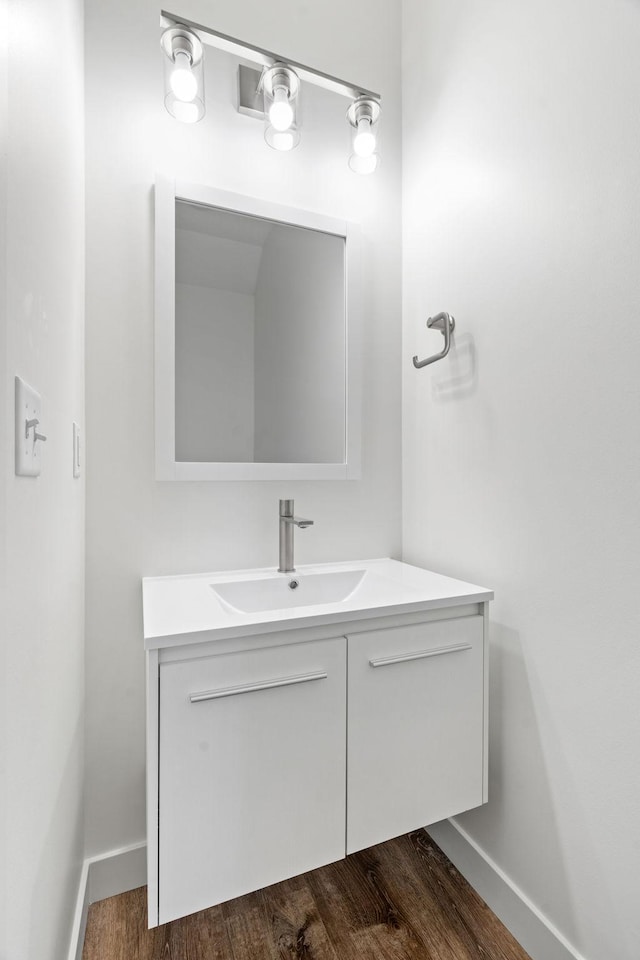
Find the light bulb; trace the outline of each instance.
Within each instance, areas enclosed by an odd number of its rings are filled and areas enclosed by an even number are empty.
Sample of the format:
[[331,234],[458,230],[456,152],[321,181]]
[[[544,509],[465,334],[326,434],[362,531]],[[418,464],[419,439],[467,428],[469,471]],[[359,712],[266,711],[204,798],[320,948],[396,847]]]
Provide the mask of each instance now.
[[197,80],[191,69],[191,57],[184,51],[176,51],[174,58],[175,65],[170,77],[170,86],[177,100],[185,103],[189,103],[195,99],[198,88]]
[[[288,130],[291,126],[294,120],[294,111],[289,101],[288,93],[286,87],[282,86],[278,86],[274,91],[273,103],[269,106],[269,120],[272,127],[277,131],[283,132]],[[291,149],[289,147],[276,149]]]
[[350,169],[358,174],[365,175],[373,173],[378,165],[378,121],[380,117],[380,105],[377,99],[362,95],[354,100],[347,111],[347,120],[350,126],[351,154],[348,161]]
[[357,131],[353,139],[353,151],[358,157],[365,158],[371,157],[374,154],[376,146],[376,138],[374,134],[371,130],[371,121],[369,117],[362,117],[358,122],[357,127]]

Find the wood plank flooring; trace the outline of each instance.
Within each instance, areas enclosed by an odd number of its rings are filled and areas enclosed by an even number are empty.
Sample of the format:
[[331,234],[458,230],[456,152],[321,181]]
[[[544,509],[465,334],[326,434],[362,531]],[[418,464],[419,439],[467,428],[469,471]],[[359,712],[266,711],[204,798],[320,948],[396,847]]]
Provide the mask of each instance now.
[[423,829],[361,852],[336,863],[149,931],[146,925],[146,886],[91,905],[82,960],[507,960],[531,960]]

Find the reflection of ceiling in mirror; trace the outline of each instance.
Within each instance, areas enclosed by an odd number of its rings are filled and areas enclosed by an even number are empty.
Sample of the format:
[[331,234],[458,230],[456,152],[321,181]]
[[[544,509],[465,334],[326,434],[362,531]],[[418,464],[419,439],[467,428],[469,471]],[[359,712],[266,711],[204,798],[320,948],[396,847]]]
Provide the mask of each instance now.
[[[322,247],[328,250],[338,244],[343,248],[345,238],[308,228],[263,219],[220,208],[176,199],[175,211],[176,243],[176,283],[203,287],[240,294],[255,296],[264,251],[274,245],[276,249],[284,247],[285,251],[298,250],[309,250],[307,263],[311,265]],[[284,252],[285,257],[292,254]]]
[[176,229],[181,229],[233,241],[262,245],[268,237],[273,225],[271,221],[190,202],[176,200]]
[[308,271],[319,256],[334,258],[337,249],[344,250],[344,238],[320,231],[250,216],[229,210],[176,199],[176,283],[254,296],[266,250],[279,250],[286,261],[302,254],[302,263]]
[[256,287],[263,247],[271,232],[274,225],[269,221],[199,204],[176,200],[176,282],[253,295]]

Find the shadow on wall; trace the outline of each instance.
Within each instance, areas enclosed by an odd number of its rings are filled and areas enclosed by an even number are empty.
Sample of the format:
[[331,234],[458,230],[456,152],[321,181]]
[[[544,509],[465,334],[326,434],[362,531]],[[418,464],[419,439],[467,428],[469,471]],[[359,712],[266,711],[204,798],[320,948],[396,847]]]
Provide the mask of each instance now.
[[[564,845],[549,776],[549,758],[543,740],[539,715],[541,706],[536,701],[519,633],[499,623],[491,622],[489,714],[489,804],[454,818],[475,840],[478,836],[491,837],[494,856],[511,880],[524,890],[535,886],[525,871],[532,862],[539,873],[541,856],[547,857],[543,867],[547,880],[545,900],[535,904],[554,923],[561,917],[563,934],[573,943],[578,941],[573,904],[563,851]],[[527,797],[527,814],[513,817],[514,801]],[[526,835],[514,835],[514,831],[525,818],[528,822]],[[514,755],[522,761],[514,762]]]
[[[79,717],[71,739],[64,768],[59,771],[59,789],[47,828],[31,896],[27,956],[37,958],[46,956],[67,957],[75,904],[83,858],[83,812],[81,798],[82,767],[81,763],[84,741],[84,721]],[[61,875],[58,866],[61,861],[60,847],[65,850],[65,873]]]
[[472,396],[476,393],[478,382],[478,369],[477,352],[473,336],[469,333],[464,333],[458,336],[453,332],[451,350],[442,367],[442,372],[434,372],[432,383],[432,396],[435,402],[443,403]]
[[[611,930],[603,930],[596,919],[583,919],[580,928],[572,922],[570,929],[563,931],[570,941],[583,950],[585,941],[600,942],[604,956],[609,943],[619,943],[621,949],[627,948],[623,956],[637,957],[637,924],[631,930],[625,907],[611,897],[609,882],[613,869],[600,854],[605,848],[601,841],[603,825],[598,818],[588,818],[589,800],[588,792],[577,781],[573,774],[577,761],[570,746],[565,739],[569,728],[564,721],[562,731],[554,721],[554,706],[547,695],[545,678],[538,673],[535,661],[525,666],[530,692],[530,701],[535,710],[538,738],[547,768],[553,771],[552,780],[556,794],[563,799],[563,816],[557,833],[557,846],[566,852],[566,859],[576,863],[577,851],[581,858],[579,872],[574,870],[568,881],[575,901],[580,901],[582,889],[589,892],[590,900],[594,890],[601,903],[599,916],[610,918]],[[620,809],[615,807],[615,783],[611,795],[614,805],[606,812],[609,819],[620,815]],[[585,718],[575,711],[572,727],[584,729]],[[593,702],[588,708],[592,718],[599,705]],[[567,916],[573,918],[567,898]],[[553,898],[548,913],[553,918]],[[598,748],[594,743],[594,757]]]

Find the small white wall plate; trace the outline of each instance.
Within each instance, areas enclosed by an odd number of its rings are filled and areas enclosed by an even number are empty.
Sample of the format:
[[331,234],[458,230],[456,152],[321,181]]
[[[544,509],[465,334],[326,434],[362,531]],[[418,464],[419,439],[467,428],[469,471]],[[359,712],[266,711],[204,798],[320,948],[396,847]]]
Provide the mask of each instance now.
[[[18,376],[15,376],[15,475],[35,477],[41,474],[41,463],[43,440],[36,440],[36,433],[41,431],[41,397],[37,392]],[[37,423],[28,430],[26,429],[27,421],[37,420]]]

